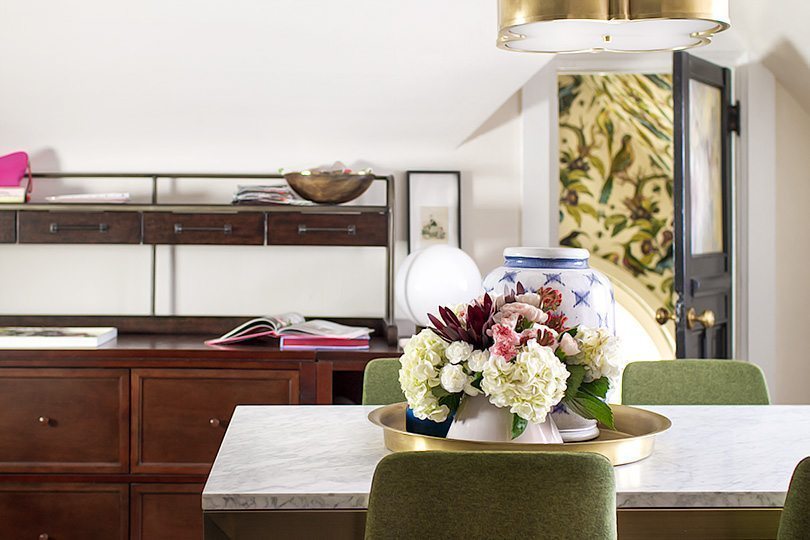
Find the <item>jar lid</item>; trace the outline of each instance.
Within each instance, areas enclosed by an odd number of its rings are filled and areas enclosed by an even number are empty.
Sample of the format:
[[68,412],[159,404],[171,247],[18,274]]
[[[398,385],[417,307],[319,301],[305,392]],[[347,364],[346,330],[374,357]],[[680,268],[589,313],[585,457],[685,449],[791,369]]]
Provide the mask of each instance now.
[[510,247],[504,249],[503,256],[511,258],[528,258],[551,259],[562,259],[585,260],[589,259],[589,254],[588,250],[580,248],[558,247]]

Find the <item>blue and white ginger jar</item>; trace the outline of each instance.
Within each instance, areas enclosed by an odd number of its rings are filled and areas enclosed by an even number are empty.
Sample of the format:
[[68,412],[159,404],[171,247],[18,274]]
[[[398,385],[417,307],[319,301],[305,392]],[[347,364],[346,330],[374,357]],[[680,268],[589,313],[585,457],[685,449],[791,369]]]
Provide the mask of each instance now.
[[[504,264],[488,274],[483,281],[485,291],[498,295],[515,288],[520,282],[527,291],[534,292],[543,287],[551,287],[563,293],[560,310],[568,319],[567,326],[605,327],[615,336],[615,298],[611,283],[605,275],[589,267],[589,253],[586,249],[566,248],[513,247],[504,249]],[[599,435],[595,420],[586,419],[569,411],[561,403],[552,415],[564,441],[568,442],[588,440]]]

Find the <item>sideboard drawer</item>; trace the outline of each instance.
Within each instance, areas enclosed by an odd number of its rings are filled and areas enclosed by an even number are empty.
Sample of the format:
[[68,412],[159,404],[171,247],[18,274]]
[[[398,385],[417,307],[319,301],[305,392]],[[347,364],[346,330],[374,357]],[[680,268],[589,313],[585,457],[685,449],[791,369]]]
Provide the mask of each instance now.
[[151,244],[205,244],[228,245],[264,245],[264,213],[216,214],[190,214],[161,212],[159,213],[145,213],[144,218],[144,243]]
[[19,243],[118,244],[139,244],[141,240],[141,216],[137,212],[42,212],[19,212]]
[[297,371],[289,370],[136,369],[132,371],[134,415],[132,425],[132,473],[149,473],[206,474],[212,464],[230,418],[236,406],[246,404],[297,404],[299,400],[299,375]]
[[16,242],[16,212],[4,211],[0,211],[0,243],[12,243]]
[[128,468],[129,412],[129,398],[128,371],[112,369],[48,369],[2,368],[0,374],[0,472],[69,472],[102,473],[126,472]]
[[310,213],[291,212],[268,214],[268,244],[275,245],[368,246],[383,246],[387,245],[388,225],[387,215],[380,213],[314,214]]
[[108,484],[0,484],[0,539],[50,539],[54,540],[83,539],[98,539],[125,540],[128,535],[128,490],[126,485]]
[[135,540],[200,540],[203,536],[203,516],[201,508],[201,496],[204,484],[133,484],[131,488],[130,539]]

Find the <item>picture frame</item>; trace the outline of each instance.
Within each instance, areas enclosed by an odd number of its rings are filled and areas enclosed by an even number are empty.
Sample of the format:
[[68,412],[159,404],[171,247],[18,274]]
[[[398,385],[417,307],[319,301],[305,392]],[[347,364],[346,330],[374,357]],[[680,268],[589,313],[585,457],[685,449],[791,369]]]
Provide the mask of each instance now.
[[461,171],[441,171],[415,170],[406,172],[407,185],[408,249],[409,253],[430,245],[447,244],[461,249]]

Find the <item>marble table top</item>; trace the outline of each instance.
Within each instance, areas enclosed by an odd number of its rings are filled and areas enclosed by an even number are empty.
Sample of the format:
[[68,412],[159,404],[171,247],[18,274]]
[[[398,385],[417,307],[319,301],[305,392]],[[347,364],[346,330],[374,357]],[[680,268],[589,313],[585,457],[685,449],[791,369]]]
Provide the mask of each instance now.
[[[389,451],[384,447],[382,430],[367,420],[368,413],[376,407],[362,406],[239,406],[235,411],[202,495],[203,510],[340,509],[366,509],[373,472],[378,462]],[[672,419],[672,429],[658,436],[653,456],[639,462],[615,467],[618,508],[690,507],[782,507],[793,469],[800,460],[810,454],[810,405],[791,406],[681,406],[647,407]]]

